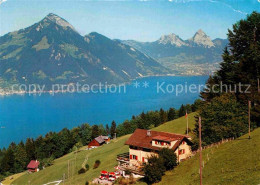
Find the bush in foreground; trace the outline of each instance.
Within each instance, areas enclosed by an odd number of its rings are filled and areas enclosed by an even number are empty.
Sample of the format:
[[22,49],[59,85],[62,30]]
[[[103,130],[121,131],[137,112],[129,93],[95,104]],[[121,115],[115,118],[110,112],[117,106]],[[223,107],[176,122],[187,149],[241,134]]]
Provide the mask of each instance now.
[[149,184],[155,183],[161,181],[163,175],[166,170],[165,166],[164,168],[164,163],[163,159],[159,157],[153,156],[152,157],[148,159],[148,163],[146,165],[145,163],[144,171],[145,175],[144,180]]
[[83,168],[81,168],[78,172],[78,174],[82,174],[86,172],[87,171]]
[[88,171],[89,169],[89,165],[87,163],[85,166],[85,170]]
[[100,160],[96,160],[94,165],[93,168],[94,169],[98,168],[101,162]]
[[176,165],[177,167],[177,157],[173,150],[167,149],[168,148],[163,148],[163,149],[159,151],[159,157],[162,158],[164,167],[167,169],[165,170],[172,170]]

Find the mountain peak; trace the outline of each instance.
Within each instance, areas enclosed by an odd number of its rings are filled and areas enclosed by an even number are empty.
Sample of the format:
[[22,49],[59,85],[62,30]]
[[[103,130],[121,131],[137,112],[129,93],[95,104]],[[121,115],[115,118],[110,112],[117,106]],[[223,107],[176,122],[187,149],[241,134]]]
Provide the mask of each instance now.
[[205,46],[203,47],[209,47],[207,48],[214,47],[214,43],[212,41],[209,36],[207,36],[205,32],[201,29],[200,28],[190,40],[196,44],[201,45]]
[[201,29],[200,29],[196,32],[197,33],[195,34],[206,35],[204,31]]
[[44,21],[48,21],[48,20],[57,24],[63,27],[63,28],[67,28],[68,27],[74,30],[76,29],[69,23],[64,19],[57,15],[53,13],[49,13],[43,20]]
[[185,45],[187,45],[179,36],[173,33],[172,33],[168,35],[165,35],[161,36],[159,40],[157,42],[160,44],[164,44],[164,45],[168,44],[175,45],[179,47]]

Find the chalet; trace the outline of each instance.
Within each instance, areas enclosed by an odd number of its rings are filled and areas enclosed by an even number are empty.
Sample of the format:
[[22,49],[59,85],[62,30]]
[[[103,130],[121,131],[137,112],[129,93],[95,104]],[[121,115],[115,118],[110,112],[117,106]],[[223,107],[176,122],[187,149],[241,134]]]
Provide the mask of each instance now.
[[138,168],[142,167],[142,165],[148,161],[148,158],[154,155],[157,156],[160,149],[164,148],[168,148],[174,150],[176,155],[179,162],[191,156],[192,153],[191,148],[192,143],[189,136],[165,132],[152,131],[148,130],[140,129],[136,129],[129,139],[124,143],[129,146],[129,153],[122,154],[117,156],[117,161],[119,162],[119,166],[128,167],[133,167]]
[[95,138],[88,144],[88,148],[96,148],[104,144],[106,144],[110,142],[110,138],[107,136],[101,136],[103,135],[99,136]]
[[38,168],[40,164],[40,162],[36,160],[31,160],[29,164],[27,166],[27,170],[30,172],[38,172],[39,170],[39,168]]

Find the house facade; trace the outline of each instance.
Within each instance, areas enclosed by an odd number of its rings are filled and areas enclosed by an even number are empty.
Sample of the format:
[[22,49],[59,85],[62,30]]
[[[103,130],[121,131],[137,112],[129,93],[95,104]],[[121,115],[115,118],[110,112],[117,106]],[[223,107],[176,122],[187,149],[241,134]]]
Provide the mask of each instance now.
[[[189,136],[164,132],[153,131],[141,129],[136,129],[134,133],[131,136],[126,142],[125,144],[130,146],[129,147],[129,156],[128,165],[131,167],[140,167],[145,163],[147,162],[149,157],[154,156],[152,155],[158,156],[158,152],[163,148],[168,148],[174,150],[175,153],[177,157],[178,162],[190,157],[192,153],[191,148],[192,143]],[[123,162],[125,161],[120,161]]]

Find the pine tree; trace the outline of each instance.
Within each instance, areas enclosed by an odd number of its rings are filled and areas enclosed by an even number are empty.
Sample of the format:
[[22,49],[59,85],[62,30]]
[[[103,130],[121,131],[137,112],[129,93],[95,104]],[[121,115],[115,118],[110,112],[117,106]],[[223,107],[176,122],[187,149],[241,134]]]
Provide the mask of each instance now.
[[106,124],[106,134],[107,136],[110,135],[110,129],[108,124]]
[[92,127],[92,131],[91,138],[93,139],[99,136],[99,129],[98,125],[93,125]]
[[111,124],[110,133],[111,137],[114,138],[115,137],[116,129],[116,124],[114,120],[113,120]]
[[161,124],[167,122],[168,118],[167,117],[167,113],[161,108],[159,112],[160,116],[160,122]]
[[175,119],[176,117],[176,110],[174,108],[170,108],[168,114],[168,120],[170,121]]
[[27,154],[26,153],[25,146],[23,142],[20,142],[18,146],[17,145],[17,150],[15,154],[13,155],[15,155],[15,159],[17,164],[16,167],[16,171],[19,172],[23,171],[26,167],[28,160]]
[[29,137],[26,141],[25,146],[26,153],[28,158],[28,161],[33,160],[37,159],[36,158],[35,153],[35,149],[34,140],[30,138]]
[[181,117],[185,115],[186,113],[186,111],[184,105],[182,104],[179,110],[178,116]]

